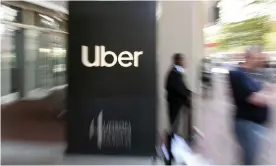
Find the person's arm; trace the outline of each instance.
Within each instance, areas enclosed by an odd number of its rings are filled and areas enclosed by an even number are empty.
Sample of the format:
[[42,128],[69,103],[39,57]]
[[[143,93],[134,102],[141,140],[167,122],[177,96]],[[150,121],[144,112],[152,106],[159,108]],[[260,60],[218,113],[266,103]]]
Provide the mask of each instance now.
[[250,103],[254,105],[262,107],[267,106],[268,96],[267,96],[264,94],[260,92],[255,92],[253,93],[249,96],[248,97],[246,100]]
[[[262,106],[266,106],[267,105],[269,100],[272,96],[271,95],[275,94],[276,86],[276,84],[268,83],[264,83],[263,86],[262,90],[258,92],[253,93],[248,99],[248,102],[252,103],[256,105]],[[272,81],[271,79],[268,81]]]

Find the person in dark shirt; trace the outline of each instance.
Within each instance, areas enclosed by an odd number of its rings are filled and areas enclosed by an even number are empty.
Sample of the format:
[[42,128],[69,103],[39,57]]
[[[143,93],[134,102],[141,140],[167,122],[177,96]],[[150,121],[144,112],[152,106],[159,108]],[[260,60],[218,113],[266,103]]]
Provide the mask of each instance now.
[[[191,102],[190,100],[191,96],[191,92],[186,86],[184,80],[184,71],[185,73],[184,64],[184,57],[182,54],[178,53],[173,56],[173,61],[174,63],[167,77],[166,83],[167,97],[168,106],[169,114],[169,121],[172,128],[175,124],[176,119],[177,120],[180,110],[185,106],[189,108],[191,107]],[[171,143],[173,136],[173,131],[172,131],[168,134],[167,141],[167,146],[169,153],[169,159],[165,161],[167,165],[171,165],[172,159],[173,158],[171,150]],[[188,113],[188,137],[191,136],[191,118]]]
[[268,121],[269,116],[268,107],[268,102],[269,96],[262,92],[263,87],[262,83],[256,80],[248,73],[253,70],[257,68],[262,63],[259,58],[261,54],[257,46],[248,48],[245,54],[245,63],[233,70],[229,72],[230,82],[233,94],[234,101],[236,106],[235,123],[235,133],[237,140],[243,151],[243,165],[249,165],[256,164],[256,160],[258,156],[259,148],[263,137],[266,132],[266,125]]

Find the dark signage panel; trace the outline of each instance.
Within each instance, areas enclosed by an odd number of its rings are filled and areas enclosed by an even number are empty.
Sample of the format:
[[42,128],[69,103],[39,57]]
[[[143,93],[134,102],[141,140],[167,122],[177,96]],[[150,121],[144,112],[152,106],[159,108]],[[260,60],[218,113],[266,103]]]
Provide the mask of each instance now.
[[72,153],[103,154],[134,155],[152,155],[155,151],[156,129],[156,106],[157,102],[156,89],[156,31],[155,2],[145,1],[69,1],[69,34],[67,71],[69,84],[67,105],[68,109],[67,124],[67,139],[68,143],[67,152]]

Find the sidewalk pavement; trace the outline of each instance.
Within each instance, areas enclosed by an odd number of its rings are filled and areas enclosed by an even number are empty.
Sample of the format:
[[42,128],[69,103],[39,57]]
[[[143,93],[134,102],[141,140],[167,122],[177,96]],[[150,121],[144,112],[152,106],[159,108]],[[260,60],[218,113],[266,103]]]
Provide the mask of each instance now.
[[[200,138],[195,150],[200,153],[205,157],[212,160],[212,163],[218,165],[229,165],[240,164],[240,149],[235,140],[232,129],[232,118],[234,111],[235,106],[232,103],[232,99],[228,87],[228,83],[225,78],[221,77],[216,77],[214,84],[213,98],[203,99],[198,102],[200,106],[198,119],[196,123],[198,128],[204,133],[204,140]],[[271,106],[271,123],[269,127],[269,130],[265,138],[260,156],[260,164],[268,165],[271,164],[276,164],[276,142],[274,141],[276,137],[276,105],[272,101]]]

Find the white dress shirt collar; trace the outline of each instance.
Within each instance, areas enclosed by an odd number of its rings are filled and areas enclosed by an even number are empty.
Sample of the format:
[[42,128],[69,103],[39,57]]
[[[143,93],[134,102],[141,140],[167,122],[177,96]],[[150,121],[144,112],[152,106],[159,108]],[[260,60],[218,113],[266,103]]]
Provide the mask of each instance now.
[[174,66],[178,72],[183,73],[185,72],[185,70],[182,66],[178,65],[174,65]]

